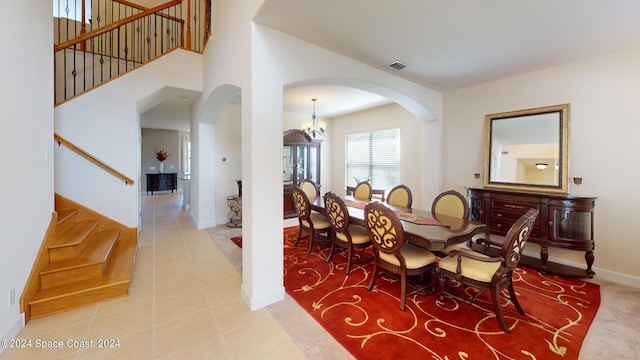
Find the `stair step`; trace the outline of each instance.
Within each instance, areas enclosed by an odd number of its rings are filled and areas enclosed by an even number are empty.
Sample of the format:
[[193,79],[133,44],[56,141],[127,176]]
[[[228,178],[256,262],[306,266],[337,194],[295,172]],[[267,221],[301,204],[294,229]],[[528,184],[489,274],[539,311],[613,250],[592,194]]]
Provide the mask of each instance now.
[[133,269],[137,247],[137,239],[132,239],[124,241],[120,239],[114,245],[111,256],[103,276],[97,278],[84,280],[40,290],[29,303],[31,311],[31,318],[35,318],[114,298],[127,295]]
[[106,230],[97,232],[92,237],[90,242],[78,257],[71,259],[54,262],[49,263],[40,273],[42,288],[47,288],[73,282],[99,277],[103,275],[120,231],[118,230]]
[[75,222],[71,228],[66,231],[57,234],[57,238],[49,247],[50,262],[53,262],[70,259],[78,256],[82,251],[86,245],[85,239],[95,232],[98,228],[99,221],[95,220],[87,220]]
[[57,211],[58,215],[58,219],[56,227],[56,233],[62,234],[68,231],[75,225],[78,212],[78,209],[71,209],[67,210],[61,210]]

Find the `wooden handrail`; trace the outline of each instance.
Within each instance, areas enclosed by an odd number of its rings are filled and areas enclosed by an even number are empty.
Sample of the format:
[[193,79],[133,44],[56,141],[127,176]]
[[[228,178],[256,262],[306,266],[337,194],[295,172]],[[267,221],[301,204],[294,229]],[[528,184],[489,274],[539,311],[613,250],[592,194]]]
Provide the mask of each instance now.
[[[149,8],[124,0],[113,0],[114,2],[140,10],[144,11],[149,9]],[[164,17],[168,19],[176,21],[183,22],[183,20],[173,16],[163,14],[159,14],[159,16]]]
[[[134,21],[170,7],[182,3],[183,0],[174,0],[172,1],[149,9],[139,13],[117,21],[101,28],[79,36],[73,39],[57,45],[54,45],[54,51],[56,52],[61,50],[84,42],[92,38],[109,32],[118,28],[123,25]],[[184,26],[184,20],[180,19],[181,20],[175,20],[181,22]]]
[[122,180],[128,185],[134,185],[134,180],[121,173],[98,159],[84,150],[80,148],[68,140],[62,137],[57,134],[54,134],[54,139],[59,145],[63,144],[75,152],[84,157],[106,171],[110,173],[118,178]]

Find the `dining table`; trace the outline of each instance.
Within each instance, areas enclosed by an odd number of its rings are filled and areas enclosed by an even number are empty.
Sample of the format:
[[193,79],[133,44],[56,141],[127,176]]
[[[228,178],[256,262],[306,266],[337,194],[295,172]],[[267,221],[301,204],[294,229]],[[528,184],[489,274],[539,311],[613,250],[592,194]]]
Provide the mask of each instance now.
[[[466,242],[477,236],[489,237],[489,228],[482,222],[442,215],[436,215],[426,210],[393,206],[383,203],[388,207],[393,210],[401,221],[404,230],[405,240],[410,243],[432,251],[443,251],[447,246]],[[351,196],[344,196],[343,199],[348,208],[350,221],[353,224],[365,226],[364,209],[368,202],[356,199]],[[311,205],[313,210],[324,213],[325,209],[324,198],[319,196]]]

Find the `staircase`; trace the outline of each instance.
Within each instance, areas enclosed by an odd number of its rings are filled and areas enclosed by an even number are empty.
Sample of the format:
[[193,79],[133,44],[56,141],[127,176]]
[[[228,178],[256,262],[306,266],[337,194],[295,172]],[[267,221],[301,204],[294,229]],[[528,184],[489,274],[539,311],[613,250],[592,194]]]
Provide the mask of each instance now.
[[134,264],[137,245],[137,230],[127,228],[61,196],[56,195],[56,213],[48,237],[42,247],[24,295],[33,294],[27,302],[24,311],[27,319],[39,317],[122,296],[127,295]]

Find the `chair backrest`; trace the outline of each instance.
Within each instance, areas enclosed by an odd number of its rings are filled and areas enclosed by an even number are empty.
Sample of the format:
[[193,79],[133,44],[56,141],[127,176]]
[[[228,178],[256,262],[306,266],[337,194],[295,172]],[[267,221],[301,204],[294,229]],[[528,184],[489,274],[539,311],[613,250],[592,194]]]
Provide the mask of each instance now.
[[467,219],[469,214],[469,208],[467,200],[462,194],[454,190],[451,190],[440,193],[434,200],[432,204],[431,213],[435,216],[440,215],[444,215],[459,218]]
[[310,219],[311,214],[311,205],[309,199],[304,191],[298,186],[293,186],[293,200],[294,208],[297,214],[301,221]]
[[300,187],[306,194],[309,199],[310,202],[316,201],[315,200],[319,194],[319,191],[317,185],[312,181],[308,179],[304,179],[300,184]]
[[372,196],[372,187],[369,182],[365,181],[358,183],[356,187],[353,194],[354,198],[367,201],[370,201]]
[[412,194],[410,189],[405,185],[397,185],[389,191],[388,195],[386,200],[388,204],[395,206],[411,208],[412,204]]
[[379,202],[374,202],[366,205],[364,212],[365,221],[365,225],[373,244],[378,251],[390,254],[395,254],[399,253],[403,246],[404,242],[404,231],[401,223],[395,212]]
[[505,267],[509,270],[513,270],[518,263],[521,257],[523,249],[532,231],[539,212],[537,209],[530,209],[513,224],[505,236],[505,239],[501,251],[501,255],[505,260]]
[[349,213],[346,205],[343,200],[336,194],[332,192],[328,192],[324,195],[325,209],[326,215],[330,222],[332,227],[336,233],[345,233],[348,231],[349,223]]

